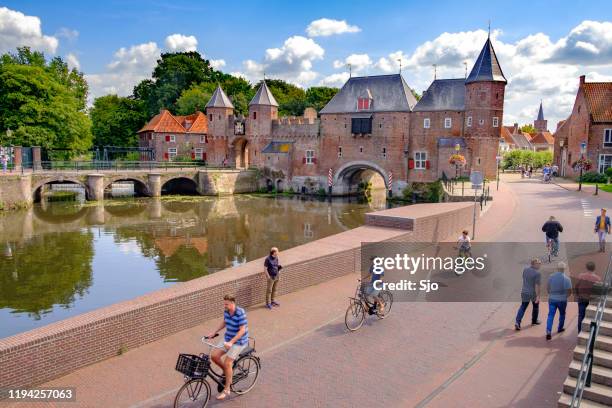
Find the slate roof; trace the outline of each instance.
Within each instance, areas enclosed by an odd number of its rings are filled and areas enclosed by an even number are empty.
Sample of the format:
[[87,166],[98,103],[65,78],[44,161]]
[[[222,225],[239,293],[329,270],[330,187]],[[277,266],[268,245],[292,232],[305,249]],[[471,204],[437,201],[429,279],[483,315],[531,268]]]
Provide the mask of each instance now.
[[225,108],[229,108],[233,109],[234,107],[230,100],[223,90],[220,85],[218,85],[207,104],[206,103],[206,108],[211,107]]
[[414,111],[434,111],[451,110],[462,111],[465,107],[465,81],[462,77],[461,79],[440,79],[434,80],[425,92],[414,108]]
[[[417,102],[410,88],[400,74],[393,74],[391,75],[385,75],[361,77],[351,77],[320,112],[321,114],[332,113],[375,112],[408,112],[412,110]],[[370,110],[358,111],[357,104],[358,98],[369,94],[373,101],[370,106]]]
[[544,117],[542,103],[541,101],[538,114],[537,119],[538,121],[544,120]]
[[438,147],[452,147],[454,148],[456,144],[459,144],[462,149],[468,148],[464,138],[460,137],[451,137],[449,138],[438,138]]
[[486,81],[500,81],[506,83],[508,83],[504,75],[489,37],[484,46],[480,53],[472,70],[465,81],[466,85],[468,83]]
[[208,123],[205,115],[201,112],[197,112],[191,115],[183,116],[174,116],[167,110],[162,110],[159,114],[155,116],[141,129],[137,133],[147,132],[164,133],[207,133],[207,125]]
[[262,153],[270,154],[271,153],[288,153],[290,150],[293,144],[293,142],[285,142],[271,141],[262,151]]
[[268,86],[264,80],[252,100],[250,101],[249,106],[254,105],[261,105],[274,106],[278,107],[278,104]]
[[582,85],[584,92],[587,106],[594,122],[612,122],[612,82],[587,82]]

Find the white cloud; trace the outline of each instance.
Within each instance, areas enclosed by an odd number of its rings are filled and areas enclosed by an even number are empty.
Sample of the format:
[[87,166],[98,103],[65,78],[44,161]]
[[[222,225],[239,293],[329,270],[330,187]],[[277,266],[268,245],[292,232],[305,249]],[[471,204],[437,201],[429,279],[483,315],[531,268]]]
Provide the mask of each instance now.
[[16,47],[28,46],[36,50],[52,54],[56,52],[59,42],[57,38],[53,36],[43,35],[41,28],[41,22],[39,18],[35,16],[27,16],[20,12],[9,9],[5,7],[0,7],[0,52],[14,51]]
[[602,22],[586,20],[571,30],[567,36],[562,38],[555,44],[555,48],[550,60],[554,62],[561,62],[586,65],[608,65],[612,64],[612,22]]
[[340,73],[336,73],[325,77],[320,81],[320,85],[324,86],[337,87],[341,87],[349,78],[349,73],[347,72],[342,72]]
[[66,55],[65,60],[68,65],[69,69],[76,69],[78,72],[80,69],[80,63],[77,56],[73,53],[70,53]]
[[348,65],[350,65],[353,72],[358,73],[364,71],[372,65],[372,61],[368,54],[351,54],[342,61],[341,60],[337,60],[333,62],[334,68],[347,68]]
[[210,61],[209,59],[210,64],[214,69],[219,70],[224,67],[226,66],[226,61],[223,59],[219,59],[215,60],[211,59]]
[[263,62],[259,62],[252,60],[247,60],[243,62],[244,73],[251,81],[255,82],[261,79],[264,73],[269,77],[283,79],[301,86],[305,86],[316,78],[318,74],[312,70],[313,61],[322,59],[324,55],[324,49],[313,40],[302,36],[292,36],[285,41],[282,47],[278,48],[270,48],[265,51]]
[[196,51],[198,43],[197,37],[193,36],[188,36],[181,34],[173,34],[166,37],[165,42],[166,49],[172,52],[185,52]]
[[400,64],[400,60],[402,68],[408,66],[408,57],[401,51],[397,51],[392,53],[391,53],[386,57],[381,57],[375,65],[375,67],[386,73],[399,72]]
[[306,30],[309,37],[328,36],[346,33],[355,33],[361,31],[359,27],[354,25],[350,25],[344,20],[339,20],[324,18],[312,21],[309,25]]
[[79,36],[79,32],[77,30],[64,27],[61,27],[55,34],[56,37],[62,37],[68,40],[68,41],[72,41],[76,40]]

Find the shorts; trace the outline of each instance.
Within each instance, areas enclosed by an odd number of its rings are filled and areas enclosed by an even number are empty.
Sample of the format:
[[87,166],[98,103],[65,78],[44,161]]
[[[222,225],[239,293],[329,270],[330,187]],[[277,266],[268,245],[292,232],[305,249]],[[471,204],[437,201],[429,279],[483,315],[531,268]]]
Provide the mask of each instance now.
[[236,360],[241,352],[248,346],[248,343],[244,345],[240,345],[236,344],[232,345],[229,350],[226,350],[224,345],[225,341],[226,340],[222,340],[216,345],[219,347],[225,352],[224,356],[233,360]]

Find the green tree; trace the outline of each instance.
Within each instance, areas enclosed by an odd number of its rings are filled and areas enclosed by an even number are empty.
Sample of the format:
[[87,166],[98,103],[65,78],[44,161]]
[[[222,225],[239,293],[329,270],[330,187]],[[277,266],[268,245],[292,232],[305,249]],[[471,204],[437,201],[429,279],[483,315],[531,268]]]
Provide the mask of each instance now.
[[[301,88],[282,80],[272,79],[274,80],[268,79],[266,82],[278,103],[279,105],[279,116],[298,116],[303,114],[304,109],[306,106],[306,92]],[[257,88],[262,84],[260,83]]]
[[[85,111],[87,92],[87,85],[81,73],[74,70],[69,71],[66,64],[58,57],[47,63],[42,52],[32,52],[28,47],[18,49],[16,54],[6,54],[0,57],[0,132],[1,142],[27,146],[37,145],[47,148],[59,148],[72,150],[72,154],[89,149],[92,141],[91,122]],[[6,135],[7,128],[14,130],[9,141]]]
[[336,94],[339,90],[338,88],[324,87],[310,87],[306,92],[306,107],[312,107],[319,112]]
[[147,117],[144,102],[132,98],[120,97],[116,95],[106,95],[96,99],[90,113],[92,124],[93,141],[95,146],[138,146],[138,137],[136,133],[147,121]]
[[180,115],[188,115],[193,113],[198,110],[203,112],[207,103],[210,99],[216,87],[216,85],[212,83],[200,83],[202,84],[197,84],[188,89],[183,91],[176,103],[177,108],[176,113]]
[[525,124],[520,128],[522,132],[528,133],[533,134],[531,133],[536,133],[536,131],[535,127],[531,124]]

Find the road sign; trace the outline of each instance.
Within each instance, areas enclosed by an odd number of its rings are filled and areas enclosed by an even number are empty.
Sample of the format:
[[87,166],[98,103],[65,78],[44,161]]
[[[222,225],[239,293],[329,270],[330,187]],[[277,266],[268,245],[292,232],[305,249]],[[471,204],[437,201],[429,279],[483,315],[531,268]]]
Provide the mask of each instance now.
[[479,171],[472,171],[470,175],[470,180],[473,189],[476,189],[481,187],[483,182],[483,176],[481,172]]

